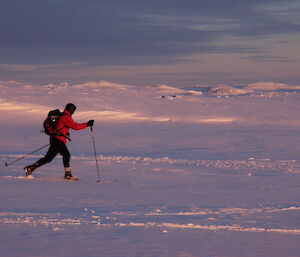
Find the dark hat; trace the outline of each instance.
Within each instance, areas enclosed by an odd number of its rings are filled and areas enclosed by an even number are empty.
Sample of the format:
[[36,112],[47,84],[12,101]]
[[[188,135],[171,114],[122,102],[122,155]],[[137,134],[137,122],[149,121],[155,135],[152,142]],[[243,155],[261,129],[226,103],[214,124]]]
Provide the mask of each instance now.
[[76,108],[76,106],[72,103],[68,103],[65,108],[65,110],[67,110],[71,113],[69,114],[73,114],[75,112]]

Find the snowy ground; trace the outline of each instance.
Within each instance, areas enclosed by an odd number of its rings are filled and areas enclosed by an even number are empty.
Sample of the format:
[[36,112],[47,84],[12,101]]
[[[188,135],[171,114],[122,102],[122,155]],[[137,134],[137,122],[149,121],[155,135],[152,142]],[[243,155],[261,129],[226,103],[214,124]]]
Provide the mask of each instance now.
[[[101,82],[76,85],[31,85],[12,82],[0,82],[1,155],[0,194],[0,255],[9,257],[82,256],[196,256],[280,256],[299,257],[300,217],[299,187],[300,183],[299,132],[299,88],[282,84],[260,83],[236,87],[219,87],[199,86],[181,89],[162,85],[138,87]],[[40,155],[31,156],[8,167],[3,166],[5,162],[9,162],[47,143],[47,137],[39,133],[43,118],[49,109],[62,108],[68,102],[73,102],[79,107],[73,119],[81,122],[95,117],[96,123],[95,129],[102,184],[96,183],[97,175],[92,150],[91,136],[88,130],[73,132],[69,147],[73,155],[71,164],[74,175],[81,177],[81,182],[63,182],[61,158],[57,158],[50,164],[42,167],[34,173],[34,179],[23,179],[22,167],[38,159]]]

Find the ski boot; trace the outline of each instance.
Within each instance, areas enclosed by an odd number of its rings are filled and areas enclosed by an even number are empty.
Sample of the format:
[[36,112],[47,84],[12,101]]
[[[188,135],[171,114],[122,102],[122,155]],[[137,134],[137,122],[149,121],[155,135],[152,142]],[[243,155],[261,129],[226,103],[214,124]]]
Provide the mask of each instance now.
[[77,181],[80,179],[72,175],[71,170],[69,167],[65,167],[65,172],[64,179],[66,180],[73,181]]
[[34,163],[34,164],[24,167],[24,171],[26,176],[30,176],[34,170],[38,167],[39,167],[39,164],[38,163]]

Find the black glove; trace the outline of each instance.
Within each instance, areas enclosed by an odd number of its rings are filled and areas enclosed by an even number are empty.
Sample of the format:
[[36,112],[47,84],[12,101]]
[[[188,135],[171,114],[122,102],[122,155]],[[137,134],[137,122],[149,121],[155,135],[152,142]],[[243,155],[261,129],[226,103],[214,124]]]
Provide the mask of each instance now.
[[87,126],[88,126],[92,127],[94,124],[94,120],[90,120],[87,122]]

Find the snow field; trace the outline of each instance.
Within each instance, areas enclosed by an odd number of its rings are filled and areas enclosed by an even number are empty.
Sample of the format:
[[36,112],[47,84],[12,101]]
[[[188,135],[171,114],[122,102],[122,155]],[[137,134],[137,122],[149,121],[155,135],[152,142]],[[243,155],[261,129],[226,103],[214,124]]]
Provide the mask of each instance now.
[[[298,221],[300,206],[297,201],[299,179],[297,173],[291,173],[285,169],[276,169],[278,162],[270,160],[216,161],[217,165],[195,165],[202,160],[197,161],[173,159],[167,157],[159,158],[109,156],[99,156],[101,176],[104,181],[119,180],[115,183],[101,184],[95,183],[97,177],[93,158],[80,155],[72,159],[73,172],[83,180],[79,182],[66,182],[61,179],[63,174],[60,157],[34,174],[35,179],[15,179],[19,175],[24,175],[20,171],[24,163],[34,161],[38,156],[23,161],[9,170],[3,170],[0,182],[4,192],[1,199],[5,206],[0,213],[0,227],[5,228],[9,226],[13,229],[8,234],[8,238],[18,231],[22,234],[29,231],[34,237],[35,242],[43,245],[40,250],[25,248],[29,256],[43,255],[53,249],[56,256],[98,256],[103,253],[107,256],[169,256],[180,256],[184,253],[188,256],[198,256],[199,248],[205,248],[207,253],[219,256],[229,256],[233,254],[243,254],[239,246],[242,241],[249,257],[258,252],[267,253],[270,246],[274,247],[279,234],[282,245],[278,250],[284,252],[284,246],[300,236],[300,229]],[[57,239],[67,236],[67,241],[80,241],[79,245],[66,246]],[[188,246],[177,247],[175,238],[180,241],[189,238]],[[253,240],[249,243],[250,234],[257,234],[256,238],[261,238],[266,244]],[[223,243],[224,252],[214,248],[220,239]],[[19,256],[14,249],[6,246],[6,253]],[[289,256],[297,256],[298,247],[293,246]],[[210,246],[203,245],[205,236],[212,239]],[[22,236],[16,236],[15,240],[22,245]],[[2,160],[17,157],[1,155]],[[51,246],[42,242],[47,239],[51,241]],[[295,161],[285,161],[283,167]],[[251,165],[243,165],[252,161]],[[249,248],[256,246],[254,251]],[[240,163],[244,164],[240,166],[234,166]],[[250,171],[255,174],[249,176]],[[267,163],[266,167],[260,164]],[[231,161],[234,165],[230,166]]]
[[[0,83],[1,164],[0,185],[0,256],[19,257],[36,257],[60,256],[67,257],[130,256],[163,257],[242,256],[299,257],[300,213],[299,190],[299,158],[300,147],[299,87],[267,82],[235,86],[221,85],[178,88],[167,85],[141,86],[120,85],[104,81],[71,85],[67,83],[43,85],[38,85],[5,81]],[[67,182],[62,179],[63,174],[62,161],[59,157],[34,172],[34,179],[25,179],[22,168],[44,155],[46,149],[7,168],[5,164],[47,143],[47,137],[39,132],[43,120],[49,109],[63,108],[67,102],[73,102],[79,107],[73,118],[80,123],[95,118],[95,132],[102,184],[96,184],[97,176],[92,149],[91,135],[88,130],[72,132],[72,141],[68,146],[73,156],[71,164],[73,174],[81,178],[80,182]]]

